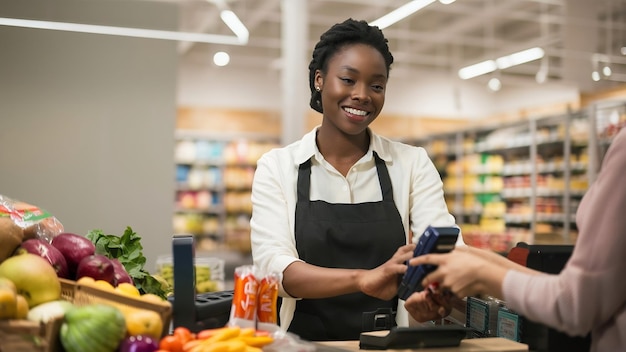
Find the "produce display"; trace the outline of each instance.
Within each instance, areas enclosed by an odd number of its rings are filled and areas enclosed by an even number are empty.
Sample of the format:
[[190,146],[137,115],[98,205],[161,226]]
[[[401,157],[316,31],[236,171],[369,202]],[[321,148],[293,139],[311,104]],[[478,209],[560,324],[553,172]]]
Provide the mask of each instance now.
[[226,326],[226,327],[202,330],[195,334],[190,332],[187,328],[181,327],[177,327],[172,334],[164,337],[160,340],[158,352],[218,352],[222,351],[227,352],[261,352],[263,347],[274,343],[274,338],[266,331],[262,331],[251,328],[242,328],[238,326]]
[[[0,258],[0,338],[2,351],[40,350],[43,342],[46,351],[57,352],[215,352],[219,351],[238,352],[273,352],[284,351],[285,341],[291,341],[291,337],[284,335],[277,340],[275,332],[279,332],[273,320],[265,322],[277,329],[269,331],[263,327],[237,326],[235,319],[222,328],[204,330],[194,333],[182,326],[176,327],[170,334],[171,304],[166,297],[171,293],[172,263],[161,263],[158,274],[153,275],[144,269],[146,259],[142,253],[141,238],[128,226],[120,236],[107,234],[100,230],[91,230],[84,236],[65,230],[55,218],[55,231],[40,231],[43,227],[31,217],[28,223],[13,215],[14,210],[0,207],[0,248],[4,256]],[[216,258],[196,258],[195,270],[198,292],[206,292],[223,289],[224,262]],[[40,226],[28,236],[26,226]],[[283,343],[272,348],[276,341]],[[263,300],[259,306],[266,306]]]
[[[161,337],[167,333],[171,316],[171,304],[165,299],[171,289],[164,280],[152,275],[144,269],[146,259],[142,253],[141,238],[128,226],[121,236],[104,234],[101,230],[93,230],[84,235],[69,232],[64,229],[58,220],[43,212],[37,211],[30,205],[30,216],[24,217],[26,206],[14,207],[17,202],[9,203],[6,197],[0,197],[0,337],[2,350],[27,350],[36,349],[37,338],[46,339],[45,343],[55,352],[57,346],[66,352],[129,352],[156,351]],[[32,327],[31,336],[20,330],[14,332],[14,326]],[[52,330],[52,335],[37,335],[42,331],[40,323]],[[40,222],[47,220],[56,227],[45,226]],[[36,214],[44,216],[37,219]]]

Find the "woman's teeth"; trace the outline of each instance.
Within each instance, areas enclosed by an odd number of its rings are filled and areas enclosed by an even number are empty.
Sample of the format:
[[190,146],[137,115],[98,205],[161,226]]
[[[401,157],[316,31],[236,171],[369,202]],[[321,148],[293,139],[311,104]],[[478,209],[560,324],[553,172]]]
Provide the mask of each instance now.
[[368,114],[368,112],[351,108],[344,108],[345,111],[351,114],[360,116],[364,116]]

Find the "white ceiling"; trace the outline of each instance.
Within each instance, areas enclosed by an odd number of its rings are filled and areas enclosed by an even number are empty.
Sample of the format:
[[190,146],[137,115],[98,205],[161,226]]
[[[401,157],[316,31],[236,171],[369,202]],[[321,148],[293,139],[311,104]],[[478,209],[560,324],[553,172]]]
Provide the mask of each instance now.
[[[585,92],[624,84],[626,80],[626,55],[620,54],[620,48],[626,46],[626,0],[458,0],[447,6],[436,1],[418,12],[384,30],[395,58],[393,70],[416,74],[435,71],[449,72],[454,78],[460,67],[487,59],[491,59],[535,46],[543,47],[547,55],[543,63],[548,69],[549,81],[576,84]],[[180,43],[179,48],[182,65],[211,65],[211,58],[216,51],[225,50],[231,55],[231,68],[255,68],[266,70],[280,68],[281,48],[281,2],[286,0],[224,0],[227,6],[238,15],[250,32],[249,44],[242,46],[226,46],[222,44]],[[307,47],[312,49],[321,33],[331,26],[349,17],[372,21],[409,1],[405,0],[308,0],[307,6],[309,25],[309,43]],[[230,35],[232,33],[219,18],[219,9],[213,0],[169,0],[179,5],[181,31]],[[535,84],[535,76],[543,62],[538,61],[510,68],[497,73],[508,84],[526,85]],[[611,63],[612,75],[599,82],[591,81],[594,54]],[[485,83],[492,75],[485,75],[473,79]]]

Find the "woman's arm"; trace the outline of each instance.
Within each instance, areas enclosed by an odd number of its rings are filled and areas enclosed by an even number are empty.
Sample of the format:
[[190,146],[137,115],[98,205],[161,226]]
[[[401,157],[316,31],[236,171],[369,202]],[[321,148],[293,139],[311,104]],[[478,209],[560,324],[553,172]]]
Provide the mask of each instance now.
[[[440,175],[424,149],[418,148],[413,153],[415,154],[413,168],[411,171],[410,187],[408,192],[410,228],[414,235],[419,237],[424,231],[427,226],[456,226],[455,218],[450,214],[445,201],[443,189],[443,185]],[[463,244],[462,236],[459,236],[457,244]]]
[[[277,272],[281,273],[292,263],[299,260],[293,232],[293,217],[289,213],[295,211],[295,200],[290,194],[294,190],[287,189],[288,185],[295,185],[295,180],[290,179],[290,172],[286,169],[287,165],[281,164],[278,150],[263,155],[258,161],[252,185],[252,193],[251,197],[253,210],[250,223],[251,227],[251,241],[252,255],[255,266],[266,272]],[[286,296],[281,282],[279,289],[282,296]]]
[[405,262],[411,258],[415,247],[413,244],[401,246],[390,259],[378,267],[370,270],[326,268],[316,266],[301,262],[294,262],[288,266],[283,275],[283,284],[287,293],[294,297],[307,298],[326,298],[350,293],[359,292],[385,300],[391,299],[397,294],[398,284],[398,277],[406,272]]

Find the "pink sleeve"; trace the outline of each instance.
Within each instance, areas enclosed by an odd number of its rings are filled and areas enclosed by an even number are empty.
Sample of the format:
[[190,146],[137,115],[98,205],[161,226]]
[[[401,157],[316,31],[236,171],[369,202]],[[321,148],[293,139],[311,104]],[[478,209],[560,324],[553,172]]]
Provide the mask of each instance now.
[[626,129],[622,129],[606,153],[602,168],[595,183],[589,189],[581,202],[577,215],[579,237],[572,256],[561,273],[557,275],[529,275],[514,271],[508,271],[503,283],[503,294],[508,306],[530,319],[573,334],[583,335],[613,318],[616,313],[626,300],[626,219]]

